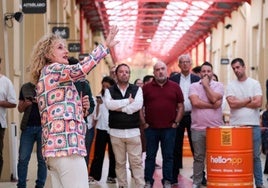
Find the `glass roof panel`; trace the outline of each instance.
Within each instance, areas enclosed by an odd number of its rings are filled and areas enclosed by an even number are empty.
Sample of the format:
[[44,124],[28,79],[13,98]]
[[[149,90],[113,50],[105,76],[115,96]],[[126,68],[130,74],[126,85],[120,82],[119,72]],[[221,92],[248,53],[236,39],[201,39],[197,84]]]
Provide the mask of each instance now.
[[[145,52],[163,60],[169,61],[176,56],[183,52],[192,48],[192,42],[209,35],[212,25],[216,25],[218,21],[223,19],[223,16],[240,6],[239,2],[243,3],[248,0],[221,1],[221,2],[210,0],[169,0],[162,1],[140,0],[83,0],[86,1],[92,1],[98,5],[95,10],[92,7],[92,11],[98,11],[100,14],[102,24],[106,33],[111,25],[117,25],[119,28],[119,33],[115,38],[121,42],[115,47],[115,59],[119,60],[131,56],[138,52]],[[209,16],[212,11],[217,12],[213,16]],[[219,7],[232,7],[227,9],[222,9]],[[91,25],[98,25],[91,21]],[[201,16],[206,18],[206,20],[200,18]]]

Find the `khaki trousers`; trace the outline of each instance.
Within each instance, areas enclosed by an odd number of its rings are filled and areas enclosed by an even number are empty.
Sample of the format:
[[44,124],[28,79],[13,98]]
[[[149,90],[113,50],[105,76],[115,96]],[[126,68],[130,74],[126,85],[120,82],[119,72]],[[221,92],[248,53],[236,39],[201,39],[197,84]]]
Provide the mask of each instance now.
[[127,177],[126,164],[126,160],[128,156],[128,158],[131,170],[132,170],[133,176],[135,183],[135,188],[142,188],[145,186],[144,175],[144,169],[142,163],[142,149],[140,136],[133,137],[129,138],[120,138],[112,136],[110,136],[111,138],[112,147],[115,155],[116,165],[116,174],[119,186],[128,187]]

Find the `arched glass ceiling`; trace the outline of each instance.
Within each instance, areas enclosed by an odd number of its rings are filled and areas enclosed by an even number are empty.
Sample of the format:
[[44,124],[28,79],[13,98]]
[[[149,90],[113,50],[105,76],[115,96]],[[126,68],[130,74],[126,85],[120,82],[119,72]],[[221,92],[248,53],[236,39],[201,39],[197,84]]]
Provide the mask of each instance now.
[[210,33],[212,28],[216,26],[218,22],[223,21],[225,16],[230,16],[231,12],[235,10],[245,2],[250,3],[250,0],[162,0],[164,1],[156,0],[77,0],[77,2],[85,12],[85,16],[89,23],[92,31],[103,31],[106,36],[111,25],[117,25],[120,30],[116,38],[121,41],[114,49],[112,53],[113,57],[116,61],[134,56],[138,52],[149,54],[168,63],[174,60],[181,54],[187,52],[204,40]]

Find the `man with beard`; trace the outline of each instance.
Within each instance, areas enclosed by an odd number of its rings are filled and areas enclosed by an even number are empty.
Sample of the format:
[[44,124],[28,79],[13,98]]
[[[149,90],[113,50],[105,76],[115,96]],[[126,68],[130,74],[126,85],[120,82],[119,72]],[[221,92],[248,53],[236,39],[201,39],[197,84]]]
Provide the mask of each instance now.
[[164,62],[158,61],[154,66],[154,77],[153,81],[143,86],[143,92],[145,113],[141,113],[141,122],[145,129],[146,145],[145,173],[146,188],[152,187],[154,182],[153,176],[155,168],[156,157],[160,141],[161,146],[163,161],[162,167],[163,171],[163,176],[162,183],[165,188],[171,187],[171,183],[173,178],[173,155],[176,133],[176,129],[183,116],[184,110],[183,101],[184,103],[183,95],[181,89],[179,85],[172,81],[168,80],[167,75],[167,68]]
[[228,84],[226,91],[226,98],[228,103],[230,107],[230,125],[241,126],[247,125],[246,126],[252,127],[253,137],[253,161],[254,177],[256,188],[263,188],[262,168],[260,155],[261,153],[261,140],[260,117],[260,112],[259,110],[262,105],[262,90],[259,81],[255,80],[251,78],[246,75],[246,67],[242,58],[236,58],[231,62],[231,66],[238,80],[234,80]]
[[222,115],[222,111],[221,106],[224,93],[224,87],[222,83],[212,80],[213,72],[213,66],[208,62],[206,62],[201,65],[201,81],[197,82],[191,84],[189,90],[189,97],[192,107],[191,115],[192,119],[191,130],[191,137],[193,145],[194,152],[193,173],[193,188],[200,188],[202,183],[203,176],[203,172],[205,168],[206,146],[206,127],[217,127],[223,124]]
[[135,183],[135,188],[143,188],[145,184],[144,179],[144,172],[142,164],[142,148],[140,136],[140,132],[139,125],[140,127],[139,111],[142,107],[143,102],[142,91],[141,87],[134,85],[129,83],[130,73],[130,67],[126,64],[121,64],[116,67],[115,73],[117,82],[118,83],[113,86],[105,90],[105,95],[104,100],[105,104],[109,110],[109,119],[110,135],[112,147],[115,155],[116,165],[116,174],[118,182],[120,188],[128,187],[126,167],[126,158],[128,154],[129,161]]

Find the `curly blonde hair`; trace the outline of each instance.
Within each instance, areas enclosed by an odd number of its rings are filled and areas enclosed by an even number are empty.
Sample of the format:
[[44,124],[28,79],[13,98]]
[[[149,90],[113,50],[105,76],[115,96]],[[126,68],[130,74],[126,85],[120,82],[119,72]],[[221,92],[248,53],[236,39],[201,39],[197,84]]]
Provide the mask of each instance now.
[[48,65],[48,64],[52,63],[50,57],[53,57],[53,55],[55,43],[59,42],[63,42],[66,43],[66,41],[58,35],[54,34],[50,34],[43,36],[35,45],[33,49],[30,62],[30,66],[31,70],[32,82],[36,85],[38,81],[42,70],[44,66]]

